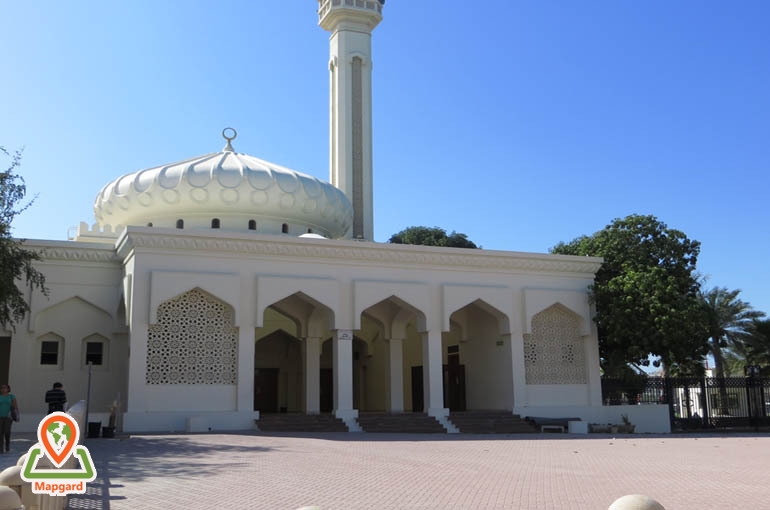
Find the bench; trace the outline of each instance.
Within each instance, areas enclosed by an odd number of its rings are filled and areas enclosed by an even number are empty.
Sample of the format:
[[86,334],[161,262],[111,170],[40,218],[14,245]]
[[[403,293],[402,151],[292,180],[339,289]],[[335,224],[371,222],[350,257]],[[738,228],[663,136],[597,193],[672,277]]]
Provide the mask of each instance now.
[[563,433],[568,429],[569,423],[571,421],[581,421],[581,418],[577,417],[556,418],[548,417],[525,417],[526,420],[539,428],[541,432],[545,432],[547,430],[556,430]]

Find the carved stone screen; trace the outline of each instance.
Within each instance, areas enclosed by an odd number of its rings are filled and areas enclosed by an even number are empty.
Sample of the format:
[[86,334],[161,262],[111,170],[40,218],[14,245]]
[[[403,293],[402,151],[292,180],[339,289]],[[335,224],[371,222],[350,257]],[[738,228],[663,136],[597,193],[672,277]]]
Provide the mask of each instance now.
[[526,380],[526,384],[583,384],[587,382],[583,341],[580,332],[580,317],[563,306],[556,304],[535,315],[532,320],[532,333],[524,336],[524,351]]
[[237,374],[237,330],[233,325],[233,313],[230,307],[198,289],[194,289],[158,305],[157,324],[149,326],[146,383],[151,384],[167,385],[176,384],[236,384]]

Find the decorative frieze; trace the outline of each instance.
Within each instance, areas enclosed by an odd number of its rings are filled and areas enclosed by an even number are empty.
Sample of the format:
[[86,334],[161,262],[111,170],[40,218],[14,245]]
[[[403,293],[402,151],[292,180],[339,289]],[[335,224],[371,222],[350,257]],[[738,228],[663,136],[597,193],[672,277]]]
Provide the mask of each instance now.
[[597,258],[464,249],[458,249],[356,242],[352,241],[289,239],[272,236],[263,236],[252,239],[237,238],[226,234],[221,236],[186,235],[168,231],[156,234],[138,231],[131,228],[118,244],[118,253],[122,259],[133,249],[211,252],[287,258],[306,258],[331,260],[342,263],[369,262],[385,265],[403,266],[408,265],[427,265],[439,268],[478,269],[563,273],[577,273],[592,277],[599,268],[602,261]]

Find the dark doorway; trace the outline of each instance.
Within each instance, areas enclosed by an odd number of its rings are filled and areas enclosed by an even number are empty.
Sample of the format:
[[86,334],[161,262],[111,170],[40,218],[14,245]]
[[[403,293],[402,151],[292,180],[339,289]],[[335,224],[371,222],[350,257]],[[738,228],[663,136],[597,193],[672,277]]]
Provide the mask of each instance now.
[[[443,405],[451,411],[464,411],[466,408],[465,395],[465,366],[458,363],[452,365],[450,356],[450,365],[443,365]],[[412,408],[413,412],[424,412],[423,366],[416,366],[412,368]]]
[[333,408],[333,369],[320,369],[320,379],[319,383],[320,395],[320,412],[325,413],[332,412]]
[[11,337],[0,337],[0,384],[6,384],[9,380],[10,357],[11,341]]
[[273,413],[278,412],[278,383],[279,369],[275,368],[256,368],[254,375],[254,409],[266,413]]
[[447,359],[449,364],[443,366],[444,406],[451,411],[466,411],[465,381],[465,367],[459,363],[459,355],[449,355]]
[[421,366],[414,366],[411,370],[412,396],[412,412],[423,412],[424,408],[423,367]]

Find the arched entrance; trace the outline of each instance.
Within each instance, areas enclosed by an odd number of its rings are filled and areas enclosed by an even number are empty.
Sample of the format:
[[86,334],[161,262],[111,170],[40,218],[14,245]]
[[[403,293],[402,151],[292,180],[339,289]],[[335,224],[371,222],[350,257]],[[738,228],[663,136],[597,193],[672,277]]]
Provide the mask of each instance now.
[[511,347],[507,316],[494,307],[479,299],[452,313],[450,317],[450,331],[442,334],[442,348],[444,352],[444,404],[452,411],[477,410],[512,410],[513,390]]
[[332,374],[321,369],[321,340],[330,336],[330,325],[332,313],[329,308],[301,292],[297,292],[272,304],[264,310],[263,326],[256,331],[254,393],[255,409],[265,413],[284,412],[300,412],[310,414],[328,411],[325,399],[323,407],[319,401],[332,393],[326,388]]
[[294,336],[282,329],[278,329],[261,338],[255,345],[254,394],[254,409],[264,413],[287,412],[294,412],[301,411],[303,402],[302,375],[302,362],[300,341]]

